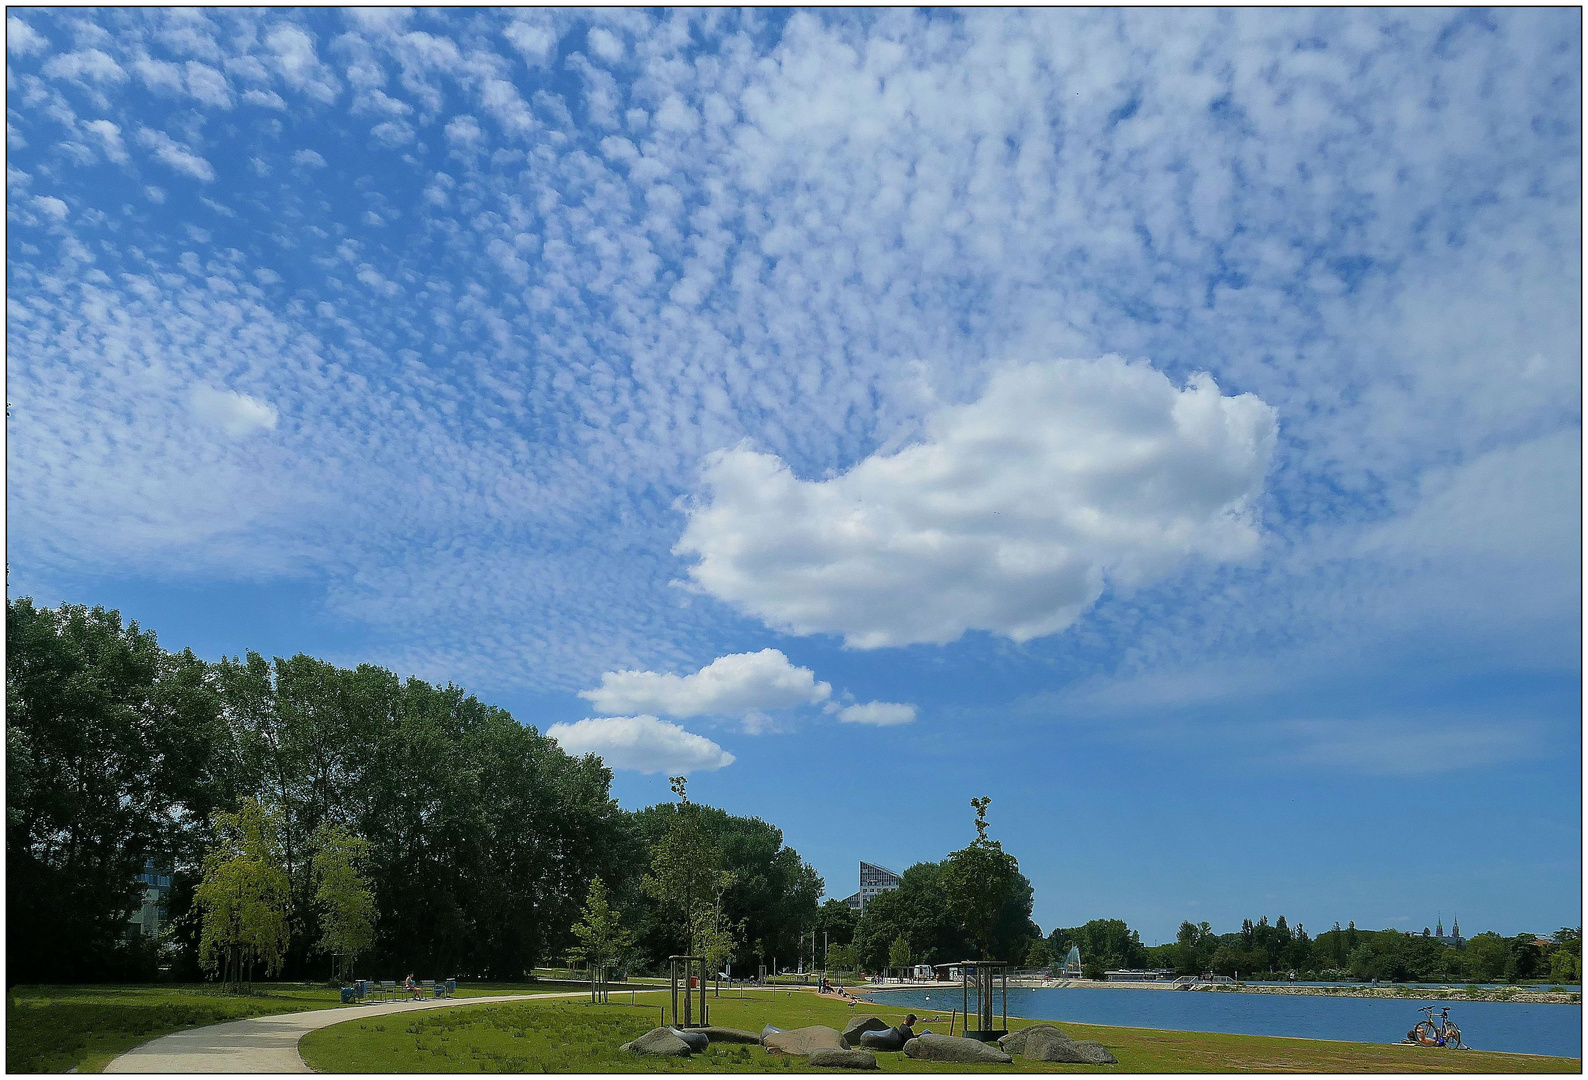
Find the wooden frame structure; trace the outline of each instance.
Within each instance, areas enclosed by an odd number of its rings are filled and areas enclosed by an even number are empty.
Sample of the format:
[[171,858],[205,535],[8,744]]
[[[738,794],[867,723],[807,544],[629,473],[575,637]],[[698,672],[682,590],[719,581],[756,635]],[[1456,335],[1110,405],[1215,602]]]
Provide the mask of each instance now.
[[[672,1026],[680,1028],[703,1027],[709,1024],[706,996],[706,959],[702,956],[673,955],[669,957],[672,1019]],[[698,1023],[695,1018],[694,997],[696,987],[699,996]],[[683,1010],[680,1016],[680,988],[683,992]],[[679,982],[682,975],[682,988]],[[690,986],[693,980],[695,987]]]
[[[984,1042],[993,1042],[1008,1033],[1007,1010],[1007,964],[1000,961],[964,961],[960,965],[965,1022],[964,1036]],[[994,1005],[995,992],[1002,988],[1002,1025],[994,1027],[996,1019]],[[972,1028],[969,1016],[969,1002],[974,988],[978,1009],[977,1027]]]

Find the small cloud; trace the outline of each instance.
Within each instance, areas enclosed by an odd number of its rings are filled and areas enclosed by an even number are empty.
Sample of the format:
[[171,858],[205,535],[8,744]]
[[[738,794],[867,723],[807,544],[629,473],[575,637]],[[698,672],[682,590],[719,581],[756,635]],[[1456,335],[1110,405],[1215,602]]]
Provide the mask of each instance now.
[[[579,693],[601,710],[615,712],[653,712],[680,718],[703,715],[730,715],[748,718],[750,714],[823,702],[831,695],[831,684],[817,681],[811,669],[793,666],[780,650],[766,649],[759,652],[726,655],[688,676],[646,671],[605,672],[601,687]],[[750,722],[751,728],[765,728],[761,722]]]
[[622,59],[625,51],[623,42],[614,34],[604,28],[596,27],[589,30],[587,40],[590,51],[603,60],[609,63],[616,63]]
[[250,89],[242,95],[245,102],[261,107],[276,110],[283,110],[287,107],[285,100],[272,91],[257,89]]
[[138,142],[150,150],[156,159],[176,171],[205,182],[214,181],[215,173],[209,162],[161,131],[140,127],[137,133]]
[[151,202],[158,204],[163,204],[166,200],[166,195],[163,189],[153,185],[149,185],[144,188],[145,197]]
[[502,32],[504,37],[520,52],[528,66],[537,67],[546,65],[554,52],[557,38],[555,33],[550,26],[524,21],[511,22]]
[[200,384],[192,389],[189,400],[193,412],[200,420],[234,437],[240,437],[256,431],[274,429],[277,423],[277,411],[265,402],[235,391],[219,390]]
[[912,704],[873,701],[868,703],[852,705],[839,710],[837,714],[841,722],[866,724],[876,726],[890,726],[906,724],[915,721],[918,709]]
[[295,152],[292,156],[292,161],[301,167],[318,169],[326,167],[326,161],[321,155],[311,149],[302,149]]
[[638,715],[629,717],[588,718],[571,724],[558,722],[547,729],[546,735],[555,740],[570,754],[597,753],[609,767],[632,770],[647,774],[662,772],[673,774],[714,771],[731,764],[737,759],[713,741],[651,715]]
[[61,199],[50,196],[35,196],[32,201],[34,206],[43,214],[59,221],[64,221],[68,215],[69,209],[66,203]]
[[109,83],[120,83],[127,78],[126,72],[107,54],[97,49],[88,49],[57,56],[46,62],[43,68],[44,73],[53,78],[62,78],[80,82]]
[[46,50],[50,44],[45,37],[32,29],[30,25],[16,16],[7,16],[7,50],[14,55],[24,56]]
[[107,158],[114,162],[120,163],[128,160],[128,155],[121,137],[121,130],[117,124],[107,120],[101,119],[83,123],[83,128],[98,140]]
[[279,284],[282,280],[281,276],[276,272],[267,268],[259,268],[254,271],[254,277],[261,285],[270,285]]
[[415,133],[411,125],[399,120],[394,120],[381,123],[371,128],[370,136],[378,144],[387,148],[395,148],[413,141]]

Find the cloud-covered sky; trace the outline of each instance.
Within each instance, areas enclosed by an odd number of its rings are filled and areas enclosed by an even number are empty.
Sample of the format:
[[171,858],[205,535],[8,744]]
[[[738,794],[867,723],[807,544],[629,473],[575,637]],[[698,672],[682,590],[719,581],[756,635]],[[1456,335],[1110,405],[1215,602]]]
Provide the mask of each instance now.
[[[1580,908],[1580,14],[1574,10],[642,11],[10,8],[8,18],[8,557],[13,595],[111,604],[200,654],[303,651],[458,682],[614,765],[626,803],[664,798],[667,768],[700,771],[699,796],[778,822],[844,896],[857,858],[902,868],[964,842],[971,795],[993,793],[992,821],[1035,881],[1043,927],[1116,914],[1160,938],[1192,914],[1222,925],[1259,913],[1374,926],[1409,908],[1457,909],[1474,925],[1551,930]],[[1401,840],[1436,808],[1465,853],[1458,866],[1408,865]]]

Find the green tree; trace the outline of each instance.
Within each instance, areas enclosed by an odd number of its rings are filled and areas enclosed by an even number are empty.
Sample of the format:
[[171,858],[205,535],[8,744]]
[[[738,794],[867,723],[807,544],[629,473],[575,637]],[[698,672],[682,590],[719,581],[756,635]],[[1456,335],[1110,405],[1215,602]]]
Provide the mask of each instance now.
[[217,812],[214,817],[215,843],[203,860],[202,879],[194,896],[202,921],[200,957],[207,970],[220,976],[229,987],[251,986],[256,965],[268,976],[279,971],[289,940],[289,880],[281,864],[279,828],[275,813],[256,800],[246,800],[235,814]]
[[911,962],[911,952],[909,944],[904,935],[900,934],[893,941],[890,946],[888,958],[888,968],[893,969],[907,969]]
[[670,777],[671,788],[678,798],[676,809],[663,834],[651,849],[651,865],[642,882],[644,891],[668,908],[685,936],[690,954],[701,955],[712,921],[704,914],[720,902],[721,895],[732,884],[733,876],[722,868],[722,852],[702,818],[700,808],[688,801],[686,777]]
[[1024,960],[1024,967],[1031,969],[1040,969],[1048,967],[1054,961],[1051,948],[1045,939],[1038,938],[1031,943]]
[[1020,871],[1018,861],[1002,849],[1000,841],[987,839],[986,809],[991,799],[983,797],[971,800],[976,816],[977,839],[965,848],[949,854],[943,873],[943,885],[951,908],[975,944],[982,959],[990,959],[996,947],[1010,948],[1036,934],[1036,927],[1029,921],[1034,899],[1030,883]]
[[[229,798],[224,733],[206,666],[189,652],[170,654],[159,648],[155,635],[105,609],[66,604],[52,611],[22,597],[7,603],[6,665],[8,966],[11,971],[47,971],[59,981],[139,977],[152,974],[152,955],[128,942],[128,920],[142,898],[135,878],[149,858],[166,870],[199,859],[209,811]],[[151,970],[138,970],[146,957]]]
[[599,969],[612,967],[624,958],[632,943],[632,934],[621,925],[619,914],[611,905],[608,889],[600,876],[591,877],[586,902],[579,920],[570,930],[579,943],[568,951],[571,958],[585,961],[590,967],[593,982]]
[[369,851],[369,843],[342,826],[325,824],[317,831],[312,866],[315,882],[314,904],[319,916],[321,935],[318,945],[320,951],[333,956],[336,976],[345,979],[350,977],[357,958],[367,952],[374,943],[377,912],[373,887],[365,874]]

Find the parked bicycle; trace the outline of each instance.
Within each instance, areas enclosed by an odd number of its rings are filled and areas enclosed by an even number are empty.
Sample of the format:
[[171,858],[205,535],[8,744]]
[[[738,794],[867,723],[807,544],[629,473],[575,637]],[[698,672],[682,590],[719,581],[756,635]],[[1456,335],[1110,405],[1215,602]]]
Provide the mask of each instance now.
[[1417,1010],[1428,1015],[1417,1023],[1407,1034],[1407,1041],[1418,1045],[1451,1049],[1468,1049],[1463,1045],[1460,1028],[1449,1018],[1448,1007],[1440,1008],[1438,1017],[1433,1016],[1436,1006],[1430,1005]]

